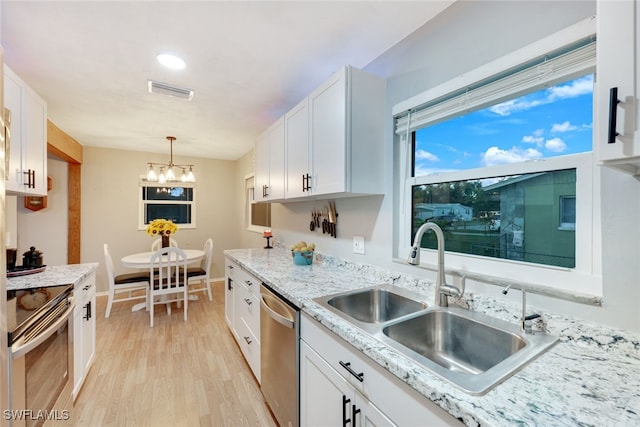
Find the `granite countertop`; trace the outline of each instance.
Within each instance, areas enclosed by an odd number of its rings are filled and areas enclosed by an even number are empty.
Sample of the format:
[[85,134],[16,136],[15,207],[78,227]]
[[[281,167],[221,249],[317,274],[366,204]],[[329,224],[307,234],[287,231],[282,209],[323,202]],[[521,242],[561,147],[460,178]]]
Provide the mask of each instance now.
[[[545,316],[549,332],[559,337],[559,343],[483,396],[473,396],[462,391],[450,383],[315,303],[312,299],[334,293],[382,284],[391,284],[424,294],[426,302],[433,304],[434,283],[399,273],[317,254],[311,266],[293,266],[290,251],[282,249],[241,249],[224,251],[225,255],[256,276],[344,340],[443,409],[469,426],[585,426],[640,425],[640,334],[611,328],[536,309]],[[475,295],[467,295],[465,303],[471,309],[517,324],[521,308],[511,303]]]
[[47,266],[43,272],[39,273],[7,278],[7,290],[16,290],[27,289],[37,287],[46,287],[70,284],[76,285],[96,270],[99,263],[84,263],[80,264],[61,265]]

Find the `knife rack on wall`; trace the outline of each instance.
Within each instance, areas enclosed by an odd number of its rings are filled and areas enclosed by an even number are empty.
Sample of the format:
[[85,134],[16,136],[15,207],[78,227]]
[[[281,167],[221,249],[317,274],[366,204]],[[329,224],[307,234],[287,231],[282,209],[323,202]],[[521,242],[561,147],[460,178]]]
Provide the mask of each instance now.
[[337,235],[337,225],[338,213],[337,213],[334,201],[329,201],[328,206],[318,209],[312,209],[311,214],[310,231],[322,230],[323,234],[329,234],[336,239]]

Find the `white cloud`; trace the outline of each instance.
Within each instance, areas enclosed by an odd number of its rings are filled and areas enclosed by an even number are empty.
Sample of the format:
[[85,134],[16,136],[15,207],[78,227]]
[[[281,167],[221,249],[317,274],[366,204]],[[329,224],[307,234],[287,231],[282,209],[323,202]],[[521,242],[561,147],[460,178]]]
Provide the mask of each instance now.
[[558,138],[552,138],[554,139],[547,140],[545,144],[545,149],[546,147],[549,151],[556,152],[561,152],[565,151],[567,147],[565,142],[562,139]]
[[415,156],[416,160],[425,160],[431,162],[437,162],[441,160],[435,155],[425,150],[420,149],[416,151]]
[[493,106],[489,108],[490,111],[498,115],[503,116],[507,116],[515,112],[528,110],[539,105],[547,102],[537,100],[529,101],[524,98],[518,98],[518,99],[507,101]]
[[576,97],[585,94],[592,93],[593,89],[593,75],[589,75],[582,78],[572,81],[571,84],[567,84],[553,87],[548,89],[548,91],[550,101]]
[[557,123],[552,125],[551,130],[552,133],[558,133],[571,131],[577,129],[577,126],[573,125],[568,121],[566,121],[562,123]]
[[489,111],[500,116],[507,116],[514,112],[525,111],[540,105],[548,104],[557,100],[576,97],[585,94],[593,93],[593,76],[589,75],[573,81],[567,84],[552,87],[546,90],[542,99],[538,99],[532,100],[531,97],[526,95],[517,99],[511,100],[489,107]]
[[539,146],[544,142],[544,138],[543,137],[539,137],[532,135],[522,136],[522,142],[528,143],[531,144],[535,144]]
[[494,146],[489,148],[482,156],[482,161],[483,165],[488,166],[503,164],[523,162],[524,161],[541,158],[543,153],[533,148],[523,149],[517,147],[513,147],[506,151]]

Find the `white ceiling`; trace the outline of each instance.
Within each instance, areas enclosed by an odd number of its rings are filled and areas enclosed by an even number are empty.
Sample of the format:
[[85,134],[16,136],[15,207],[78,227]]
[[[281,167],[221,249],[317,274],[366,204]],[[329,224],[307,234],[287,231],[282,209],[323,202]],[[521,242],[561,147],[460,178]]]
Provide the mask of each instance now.
[[[175,135],[174,154],[223,159],[237,159],[249,151],[256,136],[340,67],[347,64],[361,68],[418,28],[454,1],[425,1],[174,1],[1,1],[1,34],[6,63],[48,102],[48,118],[83,145],[142,151],[168,153],[167,135]],[[191,102],[146,92],[149,79],[195,90],[195,97]],[[166,70],[155,61],[156,54],[166,51],[177,53],[187,62],[187,69],[180,71]]]

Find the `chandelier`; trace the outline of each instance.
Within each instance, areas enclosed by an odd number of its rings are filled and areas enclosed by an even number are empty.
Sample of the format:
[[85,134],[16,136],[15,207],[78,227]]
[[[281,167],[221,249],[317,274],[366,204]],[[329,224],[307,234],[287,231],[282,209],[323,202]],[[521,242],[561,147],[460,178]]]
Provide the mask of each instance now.
[[[193,164],[183,165],[173,164],[173,143],[176,139],[176,137],[170,136],[165,137],[170,143],[170,158],[169,163],[164,163],[148,162],[147,182],[148,181],[163,183],[170,182],[195,182],[195,177],[193,171]],[[181,172],[180,178],[178,178],[174,169],[177,169],[179,174]],[[154,167],[159,167],[159,171],[157,175]]]

